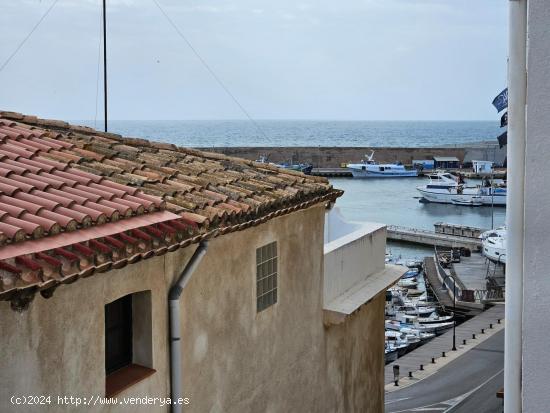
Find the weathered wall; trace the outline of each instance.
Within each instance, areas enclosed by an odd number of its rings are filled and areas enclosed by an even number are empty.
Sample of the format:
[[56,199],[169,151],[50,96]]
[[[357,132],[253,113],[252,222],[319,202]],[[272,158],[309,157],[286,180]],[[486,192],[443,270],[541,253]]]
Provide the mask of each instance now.
[[544,327],[548,326],[548,314],[550,314],[550,280],[548,272],[550,265],[550,236],[550,187],[547,182],[550,175],[550,165],[547,160],[550,150],[550,10],[548,0],[530,0],[528,14],[528,31],[529,35],[527,108],[525,193],[524,277],[523,344],[523,367],[522,371],[523,413],[547,412],[550,405],[550,392],[548,392],[548,380],[550,369],[550,359],[546,356],[548,349],[548,338]]
[[[182,302],[183,394],[191,400],[185,408],[187,412],[319,412],[382,411],[383,339],[383,300],[374,300],[342,325],[325,329],[322,322],[323,240],[324,206],[315,207],[274,219],[262,225],[211,240],[208,251],[183,293]],[[185,265],[193,251],[192,247],[60,287],[49,300],[37,296],[28,310],[20,314],[13,312],[7,303],[0,303],[0,353],[0,412],[33,411],[33,409],[15,409],[8,401],[12,394],[86,395],[104,395],[104,304],[134,291],[151,290],[153,311],[153,367],[156,373],[121,393],[118,397],[169,397],[167,290]],[[279,262],[278,303],[260,313],[256,313],[255,282],[255,248],[276,240],[278,244]],[[91,411],[168,411],[158,406],[97,408]],[[75,410],[74,406],[63,408],[55,404],[39,411],[61,412]]]
[[312,163],[314,167],[338,167],[343,163],[358,162],[362,160],[366,154],[370,154],[371,150],[375,150],[375,160],[379,162],[391,162],[400,161],[405,164],[412,164],[412,159],[431,159],[435,156],[455,156],[462,161],[481,160],[490,160],[502,164],[507,150],[498,148],[498,144],[481,144],[466,147],[410,148],[386,147],[382,148],[356,147],[230,147],[202,148],[203,150],[220,152],[230,156],[234,156],[252,160],[256,160],[263,156],[267,156],[270,162],[297,162]]
[[375,413],[383,412],[384,408],[384,342],[384,319],[385,291],[347,319],[343,324],[333,325],[328,328],[326,334],[326,342],[328,359],[326,371],[330,386],[337,395],[333,398],[332,394],[327,394],[325,408],[321,412],[337,412],[346,413],[350,412]]
[[[46,300],[38,295],[25,313],[17,313],[11,310],[7,302],[0,302],[0,405],[0,412],[72,412],[76,410],[75,406],[58,406],[56,395],[86,397],[105,394],[104,319],[104,305],[122,296],[138,291],[151,290],[153,325],[153,367],[158,372],[124,392],[124,396],[168,395],[169,383],[168,376],[167,337],[166,284],[162,274],[165,257],[155,257],[135,265],[128,266],[122,269],[92,276],[69,285],[59,287],[52,298]],[[16,407],[9,402],[12,395],[51,395],[54,403],[34,409],[30,406]],[[97,408],[92,411],[131,411],[127,409],[114,410]],[[150,411],[162,411],[158,408]]]

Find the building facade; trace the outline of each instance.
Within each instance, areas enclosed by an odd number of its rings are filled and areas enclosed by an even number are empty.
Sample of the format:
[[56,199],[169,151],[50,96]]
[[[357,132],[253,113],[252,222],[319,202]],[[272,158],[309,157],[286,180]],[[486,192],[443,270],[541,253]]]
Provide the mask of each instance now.
[[[0,149],[7,156],[0,161],[0,169],[7,171],[0,185],[12,185],[11,198],[23,209],[32,207],[19,201],[40,195],[56,205],[36,198],[40,207],[33,211],[7,211],[1,218],[0,230],[11,231],[0,250],[1,316],[0,411],[32,411],[22,404],[27,396],[46,396],[39,411],[79,411],[93,407],[93,411],[149,411],[242,412],[316,411],[321,412],[381,411],[383,404],[384,289],[400,275],[384,266],[385,227],[377,226],[342,234],[340,248],[359,240],[368,260],[363,276],[354,276],[327,299],[328,278],[326,267],[325,213],[341,192],[332,188],[326,181],[214,154],[204,155],[200,152],[118,137],[60,123],[4,113],[0,132],[6,136]],[[179,297],[178,363],[170,350],[175,338],[168,302],[173,288],[199,251],[204,252],[190,271]],[[37,216],[59,221],[64,227],[55,235],[53,223],[43,234]],[[337,301],[353,290],[354,304],[346,307]],[[182,382],[174,392],[173,372],[179,370]],[[166,404],[176,393],[182,396],[181,405]],[[91,199],[80,203],[78,197],[85,198],[86,187]]]
[[547,298],[550,293],[550,281],[548,277],[550,238],[546,235],[550,229],[550,190],[546,182],[550,173],[548,154],[550,150],[550,65],[550,4],[543,0],[518,0],[509,2],[510,18],[508,120],[508,167],[509,203],[507,213],[506,321],[504,405],[506,413],[524,412],[529,413],[549,411],[550,399],[547,382],[550,376],[550,361],[545,355],[547,346],[544,331],[548,324],[547,315],[550,310],[550,304]]

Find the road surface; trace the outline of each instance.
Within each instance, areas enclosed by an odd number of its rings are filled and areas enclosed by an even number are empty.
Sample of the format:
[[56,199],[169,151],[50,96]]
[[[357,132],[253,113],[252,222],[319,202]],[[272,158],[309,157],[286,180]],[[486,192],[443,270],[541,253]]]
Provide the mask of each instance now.
[[[496,398],[496,392],[503,384],[504,346],[504,329],[447,365],[437,372],[421,381],[397,391],[386,394],[385,413],[405,413],[414,412],[433,413],[437,412],[468,413],[502,413],[502,400]],[[401,380],[409,380],[405,378]]]

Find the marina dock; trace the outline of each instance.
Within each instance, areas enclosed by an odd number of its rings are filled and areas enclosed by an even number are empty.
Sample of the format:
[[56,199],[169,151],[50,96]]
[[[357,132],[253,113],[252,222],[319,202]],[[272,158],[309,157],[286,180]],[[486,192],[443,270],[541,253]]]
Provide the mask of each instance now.
[[487,289],[488,285],[491,286],[503,288],[505,284],[505,280],[504,267],[487,260],[487,259],[480,254],[473,254],[469,257],[461,257],[461,262],[452,264],[454,271],[464,285],[471,290],[482,290]]
[[[420,365],[427,366],[431,364],[432,357],[437,364],[438,359],[442,357],[442,351],[450,355],[452,352],[452,338],[453,330],[449,329],[448,331],[405,355],[393,362],[385,366],[385,383],[388,384],[394,382],[393,373],[393,365],[399,365],[400,369],[400,378],[406,378],[409,372],[413,373],[420,370]],[[493,327],[504,324],[504,314],[505,306],[501,304],[497,304],[485,311],[456,327],[456,339],[457,347],[460,347],[464,339],[469,343],[475,340],[473,334],[479,337],[483,334],[480,330],[491,331],[491,323]]]
[[447,234],[437,232],[414,228],[391,225],[387,225],[387,238],[391,240],[407,242],[425,245],[454,248],[459,248],[463,247],[472,250],[479,250],[481,247],[481,240],[477,238],[472,238]]

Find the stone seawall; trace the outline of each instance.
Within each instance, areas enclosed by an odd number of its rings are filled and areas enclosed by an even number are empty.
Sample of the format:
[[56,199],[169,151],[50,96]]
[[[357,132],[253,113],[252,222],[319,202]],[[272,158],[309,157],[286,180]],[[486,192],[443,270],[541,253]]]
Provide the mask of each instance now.
[[500,164],[504,161],[505,153],[505,148],[499,149],[498,144],[486,143],[482,144],[462,147],[415,148],[393,147],[379,147],[375,148],[363,147],[227,147],[199,148],[203,150],[217,152],[232,156],[253,160],[257,160],[262,156],[266,156],[270,162],[310,163],[319,168],[331,168],[340,167],[342,163],[358,162],[373,150],[375,151],[375,160],[379,162],[392,162],[399,161],[407,165],[411,165],[413,160],[431,159],[435,156],[455,156],[462,162],[468,162],[472,160],[489,160]]

